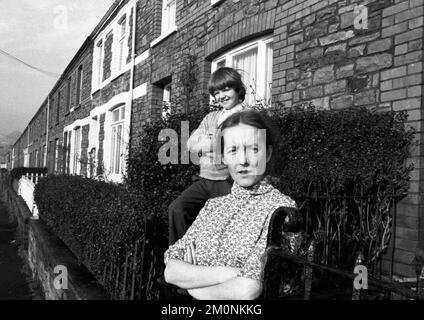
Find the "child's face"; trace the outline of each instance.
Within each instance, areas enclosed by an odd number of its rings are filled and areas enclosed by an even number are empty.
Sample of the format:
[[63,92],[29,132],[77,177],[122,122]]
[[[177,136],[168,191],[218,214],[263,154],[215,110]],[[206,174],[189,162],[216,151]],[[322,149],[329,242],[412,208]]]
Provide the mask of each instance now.
[[261,130],[249,125],[239,124],[239,125],[225,129],[222,133],[224,142],[223,155],[223,162],[228,166],[229,172],[234,181],[243,187],[251,187],[262,179],[266,170],[267,163],[270,159],[272,152],[272,147],[267,148],[266,143],[266,130]]
[[233,109],[236,105],[240,104],[240,100],[238,95],[236,91],[232,88],[227,87],[222,90],[216,90],[214,93],[214,97],[221,107],[222,107],[227,110]]

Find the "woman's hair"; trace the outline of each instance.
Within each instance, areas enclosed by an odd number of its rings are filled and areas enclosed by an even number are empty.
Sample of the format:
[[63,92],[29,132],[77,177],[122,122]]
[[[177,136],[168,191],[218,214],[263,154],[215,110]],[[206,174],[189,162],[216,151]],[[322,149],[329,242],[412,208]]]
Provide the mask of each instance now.
[[242,80],[240,73],[235,70],[235,69],[227,67],[222,67],[214,72],[211,77],[209,81],[208,88],[209,92],[213,97],[217,90],[222,90],[228,87],[234,89],[238,95],[240,100],[243,101],[245,100],[246,88]]
[[274,121],[268,116],[263,112],[249,110],[235,113],[229,117],[219,126],[220,134],[221,154],[223,154],[224,147],[224,143],[222,134],[224,130],[242,124],[248,125],[258,129],[266,130],[266,142],[267,152],[269,147],[272,147],[273,153],[270,161],[267,166],[266,174],[268,174],[274,169],[275,161],[275,157],[278,152],[278,148],[277,143],[280,136],[280,132]]

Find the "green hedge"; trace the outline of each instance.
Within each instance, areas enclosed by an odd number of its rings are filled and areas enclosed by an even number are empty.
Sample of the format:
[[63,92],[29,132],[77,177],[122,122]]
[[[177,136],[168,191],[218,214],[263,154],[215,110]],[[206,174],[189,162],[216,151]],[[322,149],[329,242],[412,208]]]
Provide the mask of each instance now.
[[75,176],[51,176],[43,179],[37,184],[34,195],[40,214],[40,218],[65,242],[78,258],[98,276],[102,275],[105,262],[115,262],[120,261],[126,252],[143,233],[143,223],[138,198],[130,193],[125,187],[118,185]]

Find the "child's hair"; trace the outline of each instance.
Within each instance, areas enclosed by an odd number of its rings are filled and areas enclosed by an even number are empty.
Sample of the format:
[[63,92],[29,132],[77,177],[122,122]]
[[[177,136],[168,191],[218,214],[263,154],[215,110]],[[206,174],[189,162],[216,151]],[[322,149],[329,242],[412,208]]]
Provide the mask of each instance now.
[[250,110],[235,113],[226,119],[219,127],[220,133],[221,155],[223,154],[224,147],[224,143],[223,139],[222,134],[224,130],[242,124],[248,125],[258,129],[266,130],[266,148],[272,147],[273,153],[270,162],[268,163],[266,173],[268,174],[274,170],[275,163],[275,159],[278,153],[278,147],[277,142],[280,135],[280,131],[273,120],[263,112],[256,111]]
[[246,88],[242,80],[240,73],[235,70],[235,69],[227,67],[222,67],[214,72],[211,77],[209,81],[208,88],[209,92],[213,97],[217,90],[222,90],[228,87],[234,89],[238,95],[240,100],[243,101],[245,100]]

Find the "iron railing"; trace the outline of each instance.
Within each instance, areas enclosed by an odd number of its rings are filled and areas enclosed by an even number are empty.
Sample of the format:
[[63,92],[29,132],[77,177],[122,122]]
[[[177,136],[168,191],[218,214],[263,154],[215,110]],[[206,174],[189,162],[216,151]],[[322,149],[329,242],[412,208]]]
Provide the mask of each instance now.
[[[424,299],[420,278],[421,272],[417,272],[417,279],[411,283],[400,283],[393,280],[393,269],[396,232],[396,204],[401,197],[394,194],[388,195],[360,195],[306,196],[300,203],[300,213],[305,219],[304,231],[299,234],[301,239],[296,248],[284,246],[284,236],[273,239],[269,244],[265,269],[265,299],[412,299]],[[369,290],[360,290],[354,287],[354,281],[358,276],[354,271],[355,266],[359,264],[366,268]],[[382,270],[382,257],[385,253],[390,255],[391,261],[390,270]]]

